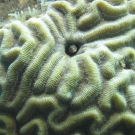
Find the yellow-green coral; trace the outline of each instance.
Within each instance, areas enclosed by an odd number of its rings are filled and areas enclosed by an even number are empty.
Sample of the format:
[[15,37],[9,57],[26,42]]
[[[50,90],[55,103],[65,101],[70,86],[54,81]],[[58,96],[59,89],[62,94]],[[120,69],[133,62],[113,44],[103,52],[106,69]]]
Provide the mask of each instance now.
[[44,3],[42,0],[42,6],[46,8],[41,14],[35,17],[27,18],[22,18],[23,21],[15,20],[8,24],[5,24],[0,30],[0,134],[5,135],[91,135],[134,135],[135,133],[135,74],[135,28],[135,11],[134,0],[129,1],[127,0],[60,0],[56,1]]
[[0,134],[1,134],[4,135],[2,134],[9,135],[17,135],[16,129],[16,125],[13,118],[10,116],[3,114],[1,114],[0,117],[0,123],[2,127],[0,129]]

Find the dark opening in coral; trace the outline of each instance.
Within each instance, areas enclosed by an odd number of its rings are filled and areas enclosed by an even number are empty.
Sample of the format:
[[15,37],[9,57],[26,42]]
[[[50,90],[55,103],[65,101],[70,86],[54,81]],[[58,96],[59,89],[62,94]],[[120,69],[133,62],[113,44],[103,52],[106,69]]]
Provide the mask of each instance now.
[[125,69],[131,69],[131,64],[129,63],[125,63]]
[[78,51],[79,47],[77,45],[71,44],[73,45],[69,45],[67,46],[65,51],[67,55],[72,56],[74,56]]

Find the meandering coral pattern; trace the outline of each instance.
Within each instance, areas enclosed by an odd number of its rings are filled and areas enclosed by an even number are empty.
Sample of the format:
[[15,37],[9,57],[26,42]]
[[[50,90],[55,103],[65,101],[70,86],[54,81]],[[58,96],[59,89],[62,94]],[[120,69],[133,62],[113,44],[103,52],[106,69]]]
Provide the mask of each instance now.
[[0,115],[0,135],[135,135],[135,48],[135,1],[119,0],[58,0],[47,4],[46,12],[37,17],[33,17],[25,21],[14,20],[0,29]]

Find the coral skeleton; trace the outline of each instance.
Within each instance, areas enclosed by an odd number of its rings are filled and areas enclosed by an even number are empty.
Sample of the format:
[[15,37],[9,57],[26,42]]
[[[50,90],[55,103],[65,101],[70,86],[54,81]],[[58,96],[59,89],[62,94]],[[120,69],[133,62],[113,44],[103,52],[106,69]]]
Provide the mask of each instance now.
[[61,0],[49,2],[41,1],[43,11],[39,12],[33,8],[28,7],[29,13],[19,12],[10,15],[16,17],[8,23],[4,23],[0,30],[0,135],[135,135],[135,49],[135,0]]

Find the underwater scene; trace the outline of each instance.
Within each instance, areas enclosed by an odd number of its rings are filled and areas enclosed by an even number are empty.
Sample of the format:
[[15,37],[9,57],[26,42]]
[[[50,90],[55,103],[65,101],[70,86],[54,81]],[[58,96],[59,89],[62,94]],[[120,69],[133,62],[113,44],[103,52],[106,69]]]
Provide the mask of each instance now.
[[135,0],[0,0],[0,135],[135,135]]

